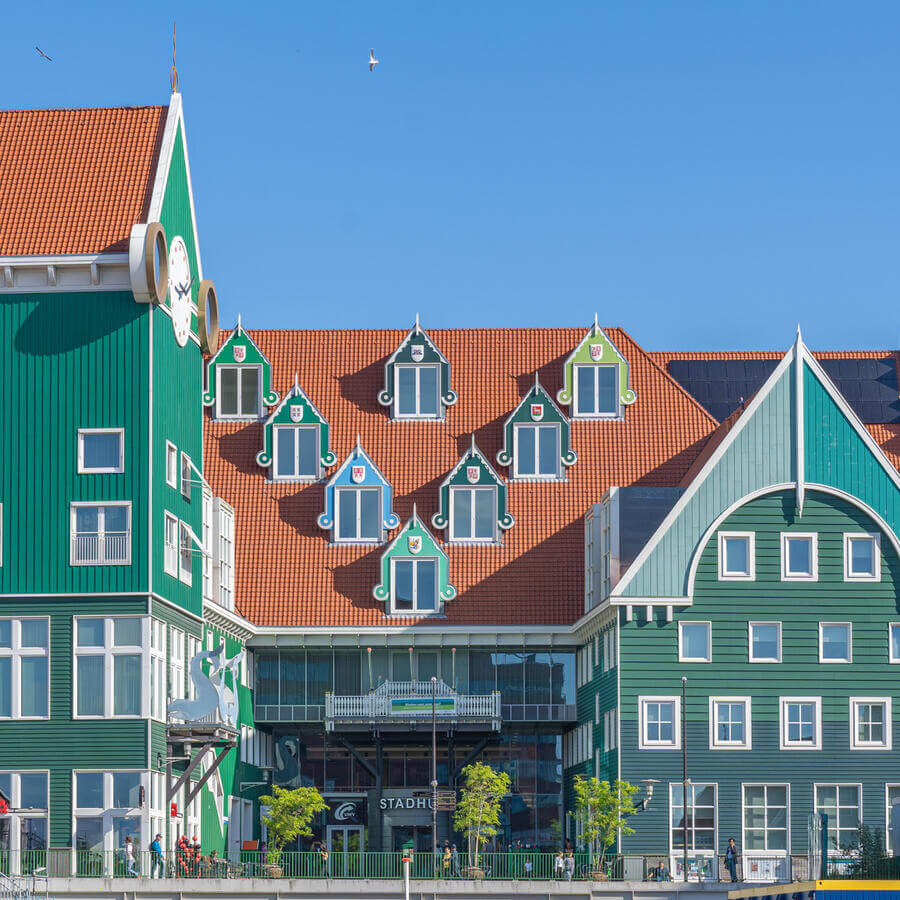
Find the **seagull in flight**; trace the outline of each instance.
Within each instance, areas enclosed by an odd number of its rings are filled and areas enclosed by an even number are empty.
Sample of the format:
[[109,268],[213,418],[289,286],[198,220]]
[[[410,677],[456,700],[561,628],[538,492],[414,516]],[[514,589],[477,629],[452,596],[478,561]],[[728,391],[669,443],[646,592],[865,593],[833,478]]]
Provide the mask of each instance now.
[[35,46],[36,51],[38,52],[40,56],[48,61],[53,61],[51,57],[44,53],[39,46]]
[[375,57],[374,53],[374,49],[370,49],[369,72],[373,71],[375,66],[379,64],[379,60]]

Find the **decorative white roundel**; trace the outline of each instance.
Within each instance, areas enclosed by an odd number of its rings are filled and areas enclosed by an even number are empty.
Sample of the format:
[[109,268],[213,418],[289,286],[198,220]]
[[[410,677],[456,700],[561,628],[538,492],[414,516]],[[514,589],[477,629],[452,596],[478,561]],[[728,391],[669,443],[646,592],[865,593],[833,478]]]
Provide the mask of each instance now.
[[175,236],[170,243],[169,258],[169,303],[175,337],[179,346],[185,346],[189,337],[191,320],[191,283],[190,264],[185,241],[179,236]]

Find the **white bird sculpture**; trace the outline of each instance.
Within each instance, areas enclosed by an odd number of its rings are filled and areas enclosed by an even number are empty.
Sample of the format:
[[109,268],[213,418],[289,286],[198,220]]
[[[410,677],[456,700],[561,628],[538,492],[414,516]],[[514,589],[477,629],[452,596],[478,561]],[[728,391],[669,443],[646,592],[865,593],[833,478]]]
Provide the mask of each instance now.
[[379,64],[379,60],[375,57],[374,53],[374,49],[370,49],[369,72],[373,71],[375,66]]

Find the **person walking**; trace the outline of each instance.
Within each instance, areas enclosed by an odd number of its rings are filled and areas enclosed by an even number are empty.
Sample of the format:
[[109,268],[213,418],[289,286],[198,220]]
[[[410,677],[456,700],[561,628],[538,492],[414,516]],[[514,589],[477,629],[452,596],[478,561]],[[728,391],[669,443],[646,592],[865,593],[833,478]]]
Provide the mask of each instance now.
[[451,873],[452,859],[452,852],[449,845],[446,841],[443,850],[442,858],[441,873],[442,877],[446,879],[450,877]]
[[562,879],[564,875],[565,863],[565,859],[563,851],[559,850],[554,860],[554,878],[558,879]]
[[126,868],[126,877],[137,877],[137,872],[135,866],[135,856],[134,845],[130,836],[126,834],[124,841],[124,853]]
[[451,846],[451,870],[454,878],[460,878],[459,855],[457,846],[454,842]]
[[737,869],[737,861],[739,854],[734,838],[729,838],[728,845],[725,852],[725,863],[733,883],[738,881],[736,869]]
[[158,877],[164,877],[165,872],[164,861],[161,842],[162,835],[158,833],[150,845],[150,878],[156,877],[157,869],[159,873]]
[[565,877],[567,881],[572,881],[575,873],[575,861],[573,851],[570,850],[566,855],[564,862],[564,867]]

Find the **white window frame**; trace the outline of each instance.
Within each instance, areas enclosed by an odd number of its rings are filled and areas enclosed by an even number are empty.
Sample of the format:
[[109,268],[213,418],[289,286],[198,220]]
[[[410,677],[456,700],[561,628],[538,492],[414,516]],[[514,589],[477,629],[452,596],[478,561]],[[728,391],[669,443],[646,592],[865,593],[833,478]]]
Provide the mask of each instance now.
[[[782,663],[782,621],[748,621],[748,661],[755,664],[758,663]],[[778,634],[778,653],[777,658],[754,658],[752,654],[753,648],[753,630],[754,626],[773,626],[777,626]]]
[[[394,391],[393,418],[400,420],[440,420],[444,417],[441,393],[441,385],[442,381],[441,364],[437,363],[398,363],[394,365],[393,375],[394,379]],[[399,410],[400,402],[399,395],[400,391],[399,378],[400,369],[416,368],[415,388],[416,412],[411,414],[402,414]],[[428,368],[437,369],[436,388],[436,414],[421,413],[421,385],[420,370]]]
[[186,697],[190,700],[196,700],[197,688],[191,675],[190,668],[191,662],[201,650],[202,646],[201,638],[188,634],[186,638],[187,646],[184,668],[186,673]]
[[[88,501],[71,501],[70,506],[70,566],[130,566],[132,553],[132,501],[106,501],[102,502]],[[77,555],[76,509],[89,507],[95,507],[101,510],[106,507],[125,507],[127,511],[127,529],[125,533],[127,547],[126,559],[106,561],[104,553],[105,547],[105,512],[98,513],[98,560],[78,560]]]
[[[850,750],[892,750],[892,698],[888,696],[875,697],[867,696],[851,696],[849,700]],[[885,739],[881,742],[875,742],[859,741],[858,736],[858,714],[860,705],[882,705],[884,709],[884,727]]]
[[[119,474],[124,473],[124,455],[125,451],[124,442],[125,429],[120,427],[113,427],[109,428],[79,428],[77,434],[77,474]],[[119,463],[113,467],[86,468],[84,464],[83,441],[84,436],[90,434],[117,434],[119,438]]]
[[[341,485],[335,486],[333,499],[334,511],[333,542],[341,544],[379,544],[384,542],[384,532],[382,510],[383,499],[381,485]],[[360,513],[361,507],[359,493],[364,491],[377,492],[378,496],[378,532],[376,537],[356,537],[352,538],[340,537],[340,510],[339,493],[352,491],[357,494],[356,503],[356,532],[359,536],[361,525]]]
[[895,627],[900,631],[900,622],[890,622],[888,625],[888,650],[889,662],[892,664],[896,664],[900,663],[900,656],[894,656],[894,648],[892,631]]
[[[169,575],[177,579],[178,577],[179,555],[179,540],[180,524],[178,518],[167,510],[164,510],[164,527],[163,531],[164,545],[164,572]],[[170,537],[169,530],[170,526],[174,526],[174,544],[170,542]]]
[[[622,418],[622,406],[619,388],[619,363],[574,363],[572,369],[573,402],[571,409],[573,418],[601,420],[612,420]],[[588,368],[593,370],[594,378],[594,413],[580,413],[578,402],[578,381],[577,370],[581,368]],[[614,369],[615,401],[615,410],[611,412],[597,412],[597,403],[599,392],[599,373],[601,369]]]
[[900,846],[896,847],[891,845],[891,815],[890,792],[892,788],[896,789],[900,794],[900,782],[885,782],[884,803],[885,818],[884,822],[885,848],[887,855],[896,856],[900,855]]
[[[9,804],[12,811],[3,816],[9,823],[9,846],[4,852],[9,854],[8,867],[4,872],[11,875],[25,874],[22,870],[22,857],[28,857],[28,852],[21,844],[21,828],[23,819],[44,819],[46,823],[46,831],[47,851],[51,845],[49,805],[51,792],[49,769],[28,769],[24,768],[12,769],[5,768],[0,773],[11,777]],[[22,808],[21,775],[45,775],[47,784],[47,806]],[[40,851],[33,851],[37,857]]]
[[[820,621],[818,624],[819,648],[819,662],[823,664],[836,664],[840,665],[852,663],[853,657],[853,632],[852,623],[847,621]],[[827,659],[823,658],[823,626],[840,626],[848,628],[848,658],[844,659]]]
[[[786,582],[818,582],[818,534],[814,532],[789,532],[781,532],[780,538],[781,554],[781,581]],[[796,574],[789,571],[788,541],[794,539],[804,539],[810,541],[810,558],[811,572],[807,574]]]
[[235,559],[235,536],[236,524],[234,508],[217,497],[214,502],[214,544],[215,552],[213,572],[214,601],[227,609],[233,610],[235,589],[234,573]]
[[396,609],[396,578],[395,565],[397,557],[390,559],[391,573],[391,606],[392,614],[399,616],[418,616],[441,615],[442,601],[440,595],[440,562],[437,556],[417,557],[402,557],[403,562],[410,558],[414,564],[424,561],[433,561],[435,565],[435,609],[419,609],[417,602],[417,564],[415,567],[413,579],[413,604],[411,609]]
[[[710,696],[709,701],[709,750],[752,750],[752,698],[748,696]],[[728,704],[744,704],[744,741],[719,741],[718,736],[718,724],[717,711],[719,703]]]
[[[718,547],[718,581],[755,581],[755,532],[719,531],[717,539]],[[748,540],[748,573],[731,573],[725,570],[725,539],[737,539],[742,538]]]
[[[687,620],[678,622],[678,662],[712,663],[712,646],[711,621],[707,620]],[[683,625],[705,625],[707,632],[707,654],[705,658],[687,657],[683,651]]]
[[[858,532],[844,532],[843,537],[844,569],[844,582],[879,582],[881,578],[881,564],[880,533]],[[865,538],[871,539],[874,543],[873,561],[874,565],[874,574],[870,575],[852,574],[850,568],[851,561],[850,548],[851,541]]]
[[[822,747],[822,696],[779,696],[779,746],[780,750],[803,751],[820,751]],[[796,741],[792,742],[788,740],[788,730],[787,707],[791,703],[814,704],[814,728],[815,740],[811,743]]]
[[[864,805],[863,786],[861,782],[815,782],[813,785],[813,812],[820,812],[820,805],[818,801],[818,789],[823,788],[829,788],[833,787],[837,789],[836,804],[837,810],[850,807],[842,807],[839,803],[839,789],[842,787],[855,787],[858,791],[858,821],[861,825],[865,822],[863,809]],[[843,851],[837,850],[828,846],[828,856],[837,855],[844,856]],[[845,828],[839,830],[849,830]]]
[[[272,425],[272,461],[270,470],[272,482],[314,482],[320,480],[322,469],[319,448],[319,425],[312,425],[290,424],[289,423]],[[315,474],[296,474],[299,467],[299,434],[302,430],[315,432]],[[294,434],[293,446],[294,462],[294,474],[286,475],[277,475],[278,469],[279,444],[277,436],[280,430],[291,430]]]
[[[115,851],[120,851],[121,847],[114,846],[113,838],[114,832],[113,820],[119,818],[141,818],[141,842],[147,845],[149,833],[153,830],[150,826],[152,813],[156,812],[155,818],[159,820],[168,815],[168,810],[152,810],[151,776],[156,775],[161,778],[163,774],[125,768],[117,769],[99,769],[79,768],[72,771],[71,792],[72,801],[71,812],[71,834],[75,834],[77,818],[103,818],[104,855],[108,860]],[[140,785],[145,789],[145,807],[111,807],[114,798],[113,783],[113,776],[121,774],[138,774]],[[77,807],[77,778],[79,774],[99,774],[103,776],[103,807]],[[135,844],[135,861],[139,867],[144,855],[138,852],[144,848]],[[112,874],[112,867],[110,863],[105,863],[104,872],[107,876]]]
[[182,451],[180,455],[180,469],[181,493],[184,498],[190,500],[191,496],[192,474],[192,469],[191,458],[186,452]]
[[[681,698],[677,695],[643,695],[638,697],[639,715],[639,750],[681,750]],[[673,703],[673,742],[649,741],[646,736],[647,719],[645,706],[650,703]]]
[[[261,417],[263,385],[263,367],[259,364],[247,364],[229,363],[216,365],[216,393],[215,416],[216,420],[233,421],[256,421]],[[241,400],[241,385],[242,375],[239,371],[237,378],[237,414],[222,414],[221,409],[221,372],[227,369],[250,370],[255,368],[258,372],[258,383],[257,406],[255,413],[240,414]]]
[[162,620],[151,618],[150,626],[150,717],[158,721],[166,721],[167,695],[166,650],[166,625]]
[[[563,480],[561,469],[561,427],[558,423],[528,422],[513,423],[513,480],[532,481],[558,481]],[[556,451],[554,455],[554,474],[541,474],[537,472],[529,474],[519,473],[519,435],[520,429],[533,429],[538,430],[542,427],[555,429],[556,435]],[[535,469],[539,468],[540,449],[538,436],[536,434],[535,443]]]
[[166,439],[165,472],[167,485],[177,490],[178,488],[178,451],[176,445],[172,442]]
[[[11,648],[0,648],[0,658],[10,658],[11,692],[11,715],[7,717],[0,717],[0,721],[9,722],[17,720],[34,721],[41,721],[50,719],[51,681],[52,673],[50,664],[51,622],[49,616],[2,616],[0,621],[10,621]],[[47,714],[40,716],[25,716],[21,714],[21,699],[22,677],[21,671],[22,659],[27,657],[31,658],[40,657],[47,657]],[[23,621],[41,620],[47,622],[47,648],[21,647],[21,623]],[[11,800],[9,806],[16,806]]]
[[[749,856],[761,856],[781,858],[790,856],[791,840],[791,786],[789,782],[741,782],[741,852]],[[761,829],[748,829],[746,822],[746,815],[747,807],[745,799],[745,789],[749,787],[761,787],[765,789],[763,812],[767,813],[770,807],[768,801],[768,788],[785,788],[786,806],[786,849],[768,849],[769,828],[767,824]],[[765,837],[766,849],[760,850],[746,850],[747,844],[746,834],[747,830],[763,830]]]
[[201,516],[202,522],[201,539],[205,550],[201,558],[202,596],[204,600],[213,600],[214,595],[213,580],[213,557],[215,552],[213,541],[213,510],[214,506],[212,492],[208,485],[203,483],[201,493]]
[[[448,542],[470,544],[468,543],[481,544],[497,543],[498,539],[498,528],[496,520],[498,486],[480,485],[450,485],[448,503],[449,508],[447,528]],[[474,495],[476,491],[492,492],[492,513],[491,520],[492,532],[489,537],[474,537],[476,518],[476,505]],[[470,519],[472,537],[462,537],[454,535],[454,505],[457,494],[463,491],[473,494],[471,502]]]
[[170,625],[169,635],[168,699],[173,700],[185,699],[187,694],[185,674],[186,670],[186,639],[184,630]]
[[[694,849],[689,846],[687,853],[696,857],[715,857],[718,845],[718,828],[719,824],[718,797],[718,782],[690,782],[687,786],[693,797],[697,788],[714,787],[714,815],[713,844],[712,848]],[[670,854],[675,857],[679,857],[683,852],[683,848],[676,849],[672,840],[673,832],[676,830],[672,824],[673,798],[673,787],[679,787],[683,789],[683,783],[679,781],[671,781],[669,785],[669,791],[667,815],[667,825]],[[687,816],[687,809],[695,810],[696,806],[693,802],[688,806],[686,796],[683,796],[683,803],[684,815]],[[688,829],[691,836],[691,843],[695,845],[696,829],[695,824],[689,824]],[[695,822],[697,814],[693,813],[691,822]],[[683,834],[681,828],[677,830]]]
[[[193,540],[189,528],[185,522],[181,521],[179,524],[178,578],[184,584],[188,586],[192,586],[193,557],[194,555],[193,548]],[[185,567],[185,556],[190,561]]]
[[[150,626],[148,616],[132,615],[111,616],[97,615],[75,615],[72,621],[72,652],[73,656],[72,673],[72,718],[80,720],[103,720],[108,719],[129,720],[149,718],[149,692]],[[82,715],[78,713],[78,666],[77,661],[79,656],[101,656],[104,660],[104,715]],[[114,657],[118,655],[137,655],[141,658],[140,697],[140,708],[137,714],[115,714],[114,692],[115,688]],[[101,619],[104,623],[104,647],[79,647],[77,629],[79,619]],[[114,646],[114,623],[115,619],[138,619],[141,624],[141,645]]]

